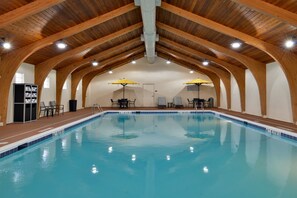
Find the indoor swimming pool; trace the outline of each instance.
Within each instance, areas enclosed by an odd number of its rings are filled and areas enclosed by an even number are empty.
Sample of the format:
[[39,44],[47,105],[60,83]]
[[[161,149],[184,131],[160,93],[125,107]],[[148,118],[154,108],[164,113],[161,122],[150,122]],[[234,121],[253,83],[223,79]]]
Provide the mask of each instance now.
[[297,196],[297,149],[295,141],[279,135],[272,135],[273,132],[260,127],[231,119],[209,112],[200,113],[178,112],[157,113],[147,112],[122,113],[110,112],[71,127],[55,134],[43,141],[23,149],[0,159],[0,190],[2,198],[50,198],[54,197],[89,198],[97,197],[108,198],[188,198],[192,197],[213,198],[227,197],[232,198],[292,198]]

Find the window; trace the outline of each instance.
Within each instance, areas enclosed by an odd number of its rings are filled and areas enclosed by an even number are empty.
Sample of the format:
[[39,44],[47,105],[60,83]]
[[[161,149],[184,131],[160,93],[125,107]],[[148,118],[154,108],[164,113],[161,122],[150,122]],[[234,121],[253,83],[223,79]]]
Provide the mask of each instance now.
[[44,82],[44,88],[50,88],[50,79],[51,78],[47,77]]
[[16,73],[15,76],[15,83],[24,83],[24,74],[22,73]]
[[68,88],[67,83],[66,81],[63,86],[63,90],[66,90]]

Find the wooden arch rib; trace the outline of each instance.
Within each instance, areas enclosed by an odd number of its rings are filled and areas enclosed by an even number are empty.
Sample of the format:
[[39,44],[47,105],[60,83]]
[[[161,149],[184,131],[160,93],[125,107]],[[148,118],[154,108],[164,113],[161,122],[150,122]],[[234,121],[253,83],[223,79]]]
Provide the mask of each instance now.
[[105,36],[86,44],[66,52],[57,56],[51,58],[35,66],[35,82],[39,87],[39,96],[41,96],[42,88],[44,81],[52,69],[58,64],[64,60],[65,60],[73,56],[95,47],[109,41],[118,37],[126,34],[130,32],[138,29],[142,27],[142,23],[137,23],[137,24],[130,26],[112,34]]
[[[189,69],[196,71],[200,73],[204,74],[210,78],[214,85],[215,89],[217,102],[217,106],[220,106],[220,89],[221,91],[220,84],[220,78],[214,73],[206,70],[202,68],[200,68],[191,64],[186,60],[181,60],[174,58],[176,57],[171,56],[172,59],[171,60],[177,64]],[[158,56],[163,57],[161,58],[167,59],[168,57],[169,56],[159,51],[158,52]]]
[[[85,107],[86,107],[86,96],[88,87],[90,83],[95,76],[100,75],[107,72],[108,70],[113,69],[126,65],[126,64],[131,62],[131,60],[127,59],[125,60],[124,60],[102,68],[96,71],[93,71],[85,75],[82,80],[82,106]],[[144,57],[144,53],[141,53],[134,56],[133,55],[134,60],[140,59],[140,58]]]
[[264,63],[255,60],[249,57],[229,49],[216,44],[201,38],[195,36],[175,28],[169,26],[162,23],[157,23],[157,27],[161,29],[165,30],[176,36],[179,36],[183,38],[191,41],[198,45],[202,45],[216,52],[219,52],[233,58],[237,60],[243,64],[248,68],[250,69],[257,83],[260,97],[261,109],[261,111],[262,115],[266,115],[266,67]]
[[27,17],[35,14],[53,6],[65,1],[66,0],[37,0],[33,2],[28,4],[1,15],[0,18],[0,28],[2,28],[10,24]]
[[206,59],[215,63],[221,66],[230,72],[234,77],[236,81],[239,88],[240,97],[241,105],[241,111],[245,112],[245,71],[244,69],[233,65],[227,62],[209,55],[203,53],[192,49],[183,45],[177,43],[165,38],[161,37],[160,36],[160,41],[165,43],[173,47],[177,48],[182,51],[190,53],[198,56],[204,59]]
[[282,8],[276,6],[267,2],[260,0],[261,1],[242,0],[231,0],[251,9],[256,10],[262,13],[273,17],[284,22],[292,25],[297,27],[297,14],[291,12]]
[[62,92],[63,86],[68,76],[69,75],[75,70],[80,67],[91,62],[91,61],[96,59],[96,60],[102,57],[112,54],[128,47],[138,42],[139,41],[140,43],[140,38],[136,38],[121,44],[117,46],[104,51],[84,59],[77,62],[75,62],[65,67],[62,67],[58,69],[56,75],[57,75],[56,82],[56,98],[57,104],[60,104],[61,102]]
[[[297,69],[296,65],[297,61],[297,55],[289,51],[285,51],[285,50],[276,46],[246,34],[239,31],[223,25],[208,19],[191,13],[179,8],[163,2],[162,4],[162,8],[175,14],[177,14],[182,17],[209,28],[222,33],[230,36],[235,37],[265,52],[271,56],[276,61],[280,64],[287,78],[290,90],[292,108],[293,121],[296,125],[297,123],[297,77],[296,79],[297,73]],[[259,88],[260,93],[266,92],[266,88],[267,87]],[[266,93],[265,94],[265,99],[263,102],[261,99],[261,108],[262,106],[262,101],[265,105],[265,111],[266,109]],[[262,75],[262,78],[266,78],[266,75]],[[264,114],[266,116],[266,110]]]
[[214,67],[210,65],[206,67],[203,67],[201,62],[188,56],[184,55],[180,53],[164,47],[158,46],[157,45],[157,50],[163,53],[168,54],[180,60],[186,60],[190,63],[196,65],[201,69],[211,72],[215,73],[222,81],[225,86],[226,93],[227,99],[227,108],[230,109],[231,103],[231,88],[230,77],[230,73],[224,70]]
[[5,126],[6,122],[7,114],[8,99],[10,87],[11,82],[17,70],[23,61],[35,52],[47,46],[60,39],[71,36],[80,32],[107,21],[113,18],[121,15],[136,9],[133,3],[127,5],[107,13],[89,20],[77,25],[45,38],[37,41],[29,45],[23,47],[12,52],[6,54],[1,57],[0,68],[0,78],[1,82],[0,91],[0,120]]
[[71,76],[71,99],[75,99],[76,97],[76,89],[81,79],[90,72],[100,70],[101,68],[114,63],[127,59],[132,60],[128,57],[132,57],[135,55],[141,53],[139,52],[144,52],[144,46],[140,46],[126,52],[120,54],[111,58],[105,60],[100,63],[100,66],[96,67],[94,67],[90,66],[78,71],[73,72]]

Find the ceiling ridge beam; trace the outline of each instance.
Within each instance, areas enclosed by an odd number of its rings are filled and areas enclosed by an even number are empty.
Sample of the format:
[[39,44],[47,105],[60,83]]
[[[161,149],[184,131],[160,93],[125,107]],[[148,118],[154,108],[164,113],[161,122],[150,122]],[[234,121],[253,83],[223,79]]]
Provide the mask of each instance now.
[[10,11],[1,15],[0,16],[0,28],[2,28],[6,26],[22,19],[40,12],[65,1],[66,0],[37,0],[20,7]]
[[258,0],[259,1],[247,0],[230,0],[245,7],[247,7],[250,9],[255,10],[261,13],[277,19],[283,22],[291,25],[297,27],[297,14],[294,13],[279,7],[270,3],[264,1]]

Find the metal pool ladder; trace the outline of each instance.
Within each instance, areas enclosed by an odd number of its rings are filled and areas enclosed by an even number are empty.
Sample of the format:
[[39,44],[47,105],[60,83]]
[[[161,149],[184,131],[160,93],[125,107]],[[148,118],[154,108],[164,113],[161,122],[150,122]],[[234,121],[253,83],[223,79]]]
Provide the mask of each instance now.
[[98,104],[93,104],[92,109],[92,113],[94,114],[96,109],[100,110],[98,111],[101,112],[103,111],[102,107]]

